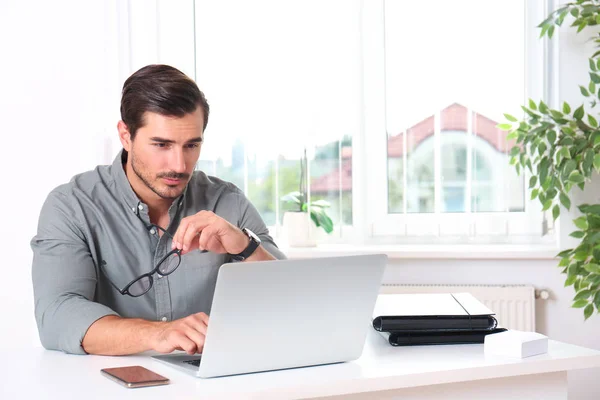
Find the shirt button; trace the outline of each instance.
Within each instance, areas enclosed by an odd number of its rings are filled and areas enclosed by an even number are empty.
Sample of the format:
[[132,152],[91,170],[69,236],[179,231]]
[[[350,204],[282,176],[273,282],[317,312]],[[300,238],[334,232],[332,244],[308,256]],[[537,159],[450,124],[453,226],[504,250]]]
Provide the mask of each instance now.
[[154,235],[156,232],[157,231],[153,228],[151,229],[150,230],[150,234]]
[[139,204],[141,205],[138,206],[139,210],[143,210],[143,205]]
[[167,317],[162,317],[161,321],[162,320],[164,322],[168,321],[167,320]]

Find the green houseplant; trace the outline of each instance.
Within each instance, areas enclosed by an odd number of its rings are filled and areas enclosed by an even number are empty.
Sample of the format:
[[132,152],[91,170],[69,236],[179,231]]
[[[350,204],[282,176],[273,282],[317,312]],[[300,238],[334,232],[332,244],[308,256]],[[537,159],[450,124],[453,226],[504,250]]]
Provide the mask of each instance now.
[[[515,166],[518,174],[528,168],[531,175],[529,182],[532,199],[538,198],[544,210],[551,210],[554,220],[560,215],[560,202],[568,211],[572,205],[570,193],[574,185],[583,190],[592,177],[594,169],[600,173],[600,129],[596,107],[600,98],[600,51],[596,51],[589,60],[589,84],[580,87],[581,94],[590,105],[585,109],[583,104],[576,108],[564,102],[559,110],[551,109],[542,101],[536,102],[530,99],[528,106],[522,106],[525,118],[520,120],[506,113],[507,123],[499,124],[499,128],[508,131],[507,140],[517,141],[510,153],[510,164]],[[573,221],[578,230],[569,235],[580,240],[578,247],[564,250],[557,255],[560,259],[559,265],[566,276],[565,286],[573,286],[576,292],[572,306],[576,308],[583,308],[585,320],[594,313],[594,308],[600,313],[600,204],[577,204],[578,209],[583,215]],[[579,33],[587,26],[600,25],[600,4],[591,0],[580,0],[565,5],[553,12],[538,26],[541,30],[540,38],[546,36],[550,39],[568,16],[574,18],[572,25]],[[594,39],[595,44],[600,45],[600,33]]]
[[[307,176],[306,174],[308,162],[305,149],[304,154],[300,161],[300,177],[299,190],[284,195],[281,200],[293,206],[292,210],[286,212],[284,216],[284,225],[293,224],[297,226],[287,228],[295,230],[296,236],[300,237],[304,244],[297,244],[301,246],[311,246],[315,245],[307,228],[307,232],[298,232],[304,221],[309,220],[303,216],[310,211],[310,217],[316,227],[322,229],[329,234],[333,231],[333,223],[326,210],[331,206],[327,201],[323,200],[308,201],[306,186]],[[290,223],[293,216],[295,221]],[[300,215],[292,215],[290,213],[294,214],[301,213]]]

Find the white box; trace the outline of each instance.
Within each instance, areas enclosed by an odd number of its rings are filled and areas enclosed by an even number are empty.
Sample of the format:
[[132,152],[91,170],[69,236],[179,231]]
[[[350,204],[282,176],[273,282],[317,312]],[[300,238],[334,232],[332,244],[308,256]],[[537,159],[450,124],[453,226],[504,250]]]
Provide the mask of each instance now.
[[519,358],[523,358],[546,353],[548,348],[548,340],[547,336],[533,332],[527,332],[511,330],[485,336],[484,345],[484,353],[487,355],[498,355]]

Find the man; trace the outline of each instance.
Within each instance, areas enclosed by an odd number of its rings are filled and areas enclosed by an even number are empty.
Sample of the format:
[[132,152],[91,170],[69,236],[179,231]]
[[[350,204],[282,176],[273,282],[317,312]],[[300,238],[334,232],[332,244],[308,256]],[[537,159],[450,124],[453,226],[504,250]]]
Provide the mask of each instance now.
[[124,84],[121,103],[121,120],[117,127],[123,149],[111,166],[98,166],[95,170],[75,176],[68,184],[61,185],[50,193],[41,211],[37,235],[30,241],[34,253],[32,273],[35,302],[35,314],[41,341],[45,348],[80,354],[124,355],[150,350],[166,353],[180,348],[190,354],[202,351],[219,266],[230,261],[272,260],[285,257],[277,248],[257,211],[239,189],[232,184],[193,170],[199,157],[209,114],[209,104],[194,82],[177,69],[164,65],[150,65],[134,73]]

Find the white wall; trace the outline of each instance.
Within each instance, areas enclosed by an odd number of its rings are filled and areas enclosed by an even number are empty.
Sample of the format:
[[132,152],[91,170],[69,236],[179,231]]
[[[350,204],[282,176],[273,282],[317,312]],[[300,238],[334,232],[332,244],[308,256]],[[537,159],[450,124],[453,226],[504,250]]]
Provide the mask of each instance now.
[[30,267],[32,256],[29,241],[35,233],[40,208],[48,192],[56,186],[67,181],[76,173],[91,169],[103,158],[103,139],[108,110],[104,101],[113,94],[113,107],[118,114],[118,98],[119,88],[111,83],[108,22],[109,2],[52,1],[44,2],[4,1],[0,2],[0,128],[2,155],[0,162],[2,174],[1,192],[2,228],[0,232],[3,272],[3,280],[0,301],[9,314],[1,321],[4,340],[0,341],[0,347],[38,342],[34,321]]
[[[35,232],[40,207],[48,192],[75,174],[92,168],[99,163],[104,163],[116,152],[115,139],[105,140],[106,135],[117,135],[112,130],[118,119],[119,91],[126,73],[157,57],[166,62],[170,61],[151,51],[123,60],[124,45],[117,34],[130,22],[118,18],[118,1],[74,1],[28,2],[3,0],[0,4],[0,131],[3,142],[0,169],[3,173],[0,199],[3,215],[0,236],[2,255],[3,281],[0,300],[4,307],[1,329],[0,349],[7,347],[39,345],[34,321],[30,270],[31,256],[29,241]],[[593,348],[600,349],[600,316],[596,315],[584,323],[581,310],[571,309],[572,288],[563,288],[563,278],[553,260],[526,261],[478,260],[406,260],[390,262],[385,279],[388,283],[468,283],[495,284],[525,283],[548,289],[553,296],[547,301],[538,301],[537,326],[540,331],[555,339]],[[564,33],[561,37],[560,69],[562,98],[580,101],[577,83],[587,83],[587,64],[584,40]],[[572,372],[569,376],[571,399],[593,399],[600,393],[599,371]],[[571,229],[568,217],[562,221],[561,237],[566,238]],[[189,69],[189,60],[183,60],[181,69]],[[172,47],[162,44],[163,54]],[[133,8],[140,5],[134,1]]]

